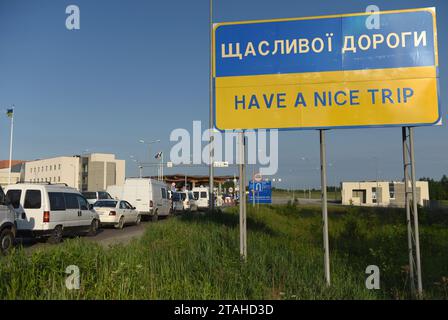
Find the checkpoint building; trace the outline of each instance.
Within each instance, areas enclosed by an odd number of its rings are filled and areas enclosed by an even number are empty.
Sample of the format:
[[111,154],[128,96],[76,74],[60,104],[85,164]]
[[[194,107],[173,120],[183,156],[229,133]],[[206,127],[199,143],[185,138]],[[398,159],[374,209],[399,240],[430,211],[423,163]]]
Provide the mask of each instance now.
[[[342,205],[369,206],[396,207],[405,207],[405,186],[403,181],[365,181],[361,182],[341,182]],[[417,202],[420,206],[424,206],[429,199],[429,189],[427,181],[416,181]]]

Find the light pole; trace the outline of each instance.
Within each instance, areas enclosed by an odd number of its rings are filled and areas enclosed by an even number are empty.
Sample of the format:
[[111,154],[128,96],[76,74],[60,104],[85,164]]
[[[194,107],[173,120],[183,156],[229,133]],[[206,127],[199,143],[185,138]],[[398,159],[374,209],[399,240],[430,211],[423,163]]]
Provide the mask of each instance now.
[[[337,179],[333,179],[335,181],[333,181],[335,184],[333,186],[334,199],[336,202],[336,182],[335,180]],[[333,163],[329,163],[328,165],[330,169],[333,168],[334,164]],[[330,178],[330,184],[332,179]],[[329,174],[331,175],[329,176],[332,176],[334,175]]]
[[130,157],[134,163],[136,163],[139,169],[139,178],[142,178],[142,171],[143,167],[140,162],[139,160],[138,162],[137,158],[136,160],[132,154]]
[[[311,187],[307,186],[304,183],[304,194],[306,199],[306,197],[305,192],[308,191],[308,198],[311,199]],[[311,159],[308,159],[310,158],[305,157],[300,157],[300,160],[305,162]],[[306,190],[307,189],[309,190]]]
[[144,144],[146,144],[148,146],[149,158],[149,164],[151,164],[152,155],[151,152],[151,145],[157,143],[158,143],[162,140],[159,139],[147,142],[143,139],[141,139],[140,138],[139,143]]

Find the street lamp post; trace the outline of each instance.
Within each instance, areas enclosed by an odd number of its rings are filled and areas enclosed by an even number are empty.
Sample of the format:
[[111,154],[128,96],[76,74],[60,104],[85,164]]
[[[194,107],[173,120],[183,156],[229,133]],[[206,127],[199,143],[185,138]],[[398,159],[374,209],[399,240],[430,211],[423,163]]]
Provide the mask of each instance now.
[[137,167],[138,165],[139,171],[139,178],[142,178],[142,171],[143,167],[140,162],[141,161],[139,161],[136,159],[135,158],[132,154],[130,157],[135,164],[136,162]]
[[159,139],[147,142],[145,140],[141,139],[140,138],[139,143],[146,144],[148,146],[149,158],[149,165],[151,162],[152,157],[151,150],[151,145],[157,143],[158,143],[162,140]]

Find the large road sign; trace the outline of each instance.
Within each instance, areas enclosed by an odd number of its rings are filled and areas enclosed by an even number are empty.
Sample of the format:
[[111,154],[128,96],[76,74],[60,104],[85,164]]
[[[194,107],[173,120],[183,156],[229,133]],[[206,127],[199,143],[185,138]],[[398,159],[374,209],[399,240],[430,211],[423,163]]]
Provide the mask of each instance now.
[[[253,202],[263,204],[268,204],[272,203],[272,196],[271,181],[262,181],[258,182],[250,181],[249,184],[249,195],[248,202],[251,203]],[[254,198],[255,196],[255,200],[254,202]]]
[[367,13],[291,19],[221,23],[215,24],[213,34],[213,63],[215,114],[215,125],[220,130],[273,128],[286,129],[317,129],[334,128],[435,125],[441,123],[438,95],[438,62],[436,20],[435,8],[418,9],[380,12],[380,29],[369,29],[366,25]]

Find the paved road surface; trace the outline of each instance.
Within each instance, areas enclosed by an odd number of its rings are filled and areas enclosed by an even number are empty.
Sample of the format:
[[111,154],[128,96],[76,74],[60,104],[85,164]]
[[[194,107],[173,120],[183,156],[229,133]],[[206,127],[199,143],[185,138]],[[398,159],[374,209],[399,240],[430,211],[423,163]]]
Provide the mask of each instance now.
[[[146,229],[151,227],[152,222],[143,222],[138,226],[132,225],[126,226],[121,230],[117,230],[112,227],[107,227],[100,229],[96,236],[92,237],[83,236],[82,238],[102,245],[107,246],[119,243],[124,244],[129,243],[132,239],[140,237],[143,235]],[[25,249],[31,251],[41,248],[50,247],[55,245],[48,244],[44,241],[37,241],[33,239],[21,239],[17,239],[17,244],[22,244]],[[154,223],[164,223],[165,219],[162,219]]]

